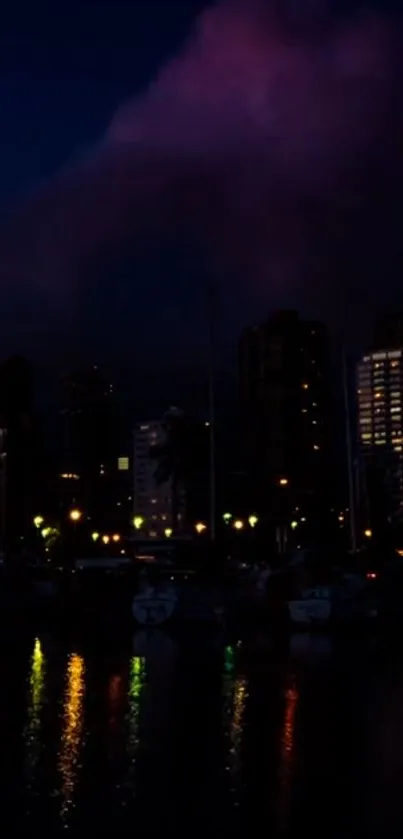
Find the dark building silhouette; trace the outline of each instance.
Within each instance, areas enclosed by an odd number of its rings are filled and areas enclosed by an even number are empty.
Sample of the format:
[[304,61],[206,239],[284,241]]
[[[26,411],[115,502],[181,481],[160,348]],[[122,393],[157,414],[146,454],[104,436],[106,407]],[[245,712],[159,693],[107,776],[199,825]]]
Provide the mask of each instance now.
[[37,428],[34,417],[33,396],[33,377],[31,368],[25,357],[15,356],[6,360],[0,367],[0,424],[6,443],[5,471],[3,475],[4,543],[7,551],[21,550],[22,542],[32,525],[32,518],[36,511],[35,506],[38,499],[38,481],[40,470]]
[[302,320],[294,311],[282,311],[269,318],[265,323],[245,330],[240,340],[240,375],[241,407],[246,470],[249,476],[251,497],[256,496],[255,508],[266,517],[285,525],[291,515],[294,519],[297,514],[319,518],[330,482],[329,469],[329,402],[328,337],[326,327],[320,323]]
[[119,503],[119,479],[127,493],[129,485],[127,475],[129,464],[121,459],[129,453],[121,450],[122,440],[119,411],[113,386],[96,364],[95,365],[88,369],[76,370],[62,378],[62,406],[61,415],[62,437],[62,452],[60,470],[60,506],[65,508],[72,504],[78,504],[96,520],[108,514],[108,521],[113,517],[113,512]]

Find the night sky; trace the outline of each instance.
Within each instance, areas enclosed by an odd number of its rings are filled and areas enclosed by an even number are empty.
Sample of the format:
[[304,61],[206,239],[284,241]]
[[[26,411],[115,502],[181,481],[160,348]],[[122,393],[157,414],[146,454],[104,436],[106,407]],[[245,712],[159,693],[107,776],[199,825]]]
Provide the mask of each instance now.
[[[299,56],[308,84],[298,92],[298,107],[280,116],[285,133],[274,152],[277,165],[270,170],[266,138],[264,152],[238,118],[235,88],[225,123],[221,121],[219,91],[213,109],[209,92],[215,95],[215,76],[204,75],[203,60],[191,55],[187,63],[169,71],[142,109],[125,104],[139,101],[165,65],[182,52],[205,4],[191,0],[60,0],[56,3],[10,3],[2,14],[0,37],[0,98],[2,114],[0,184],[4,234],[0,242],[0,270],[3,289],[0,348],[3,354],[22,350],[48,371],[82,360],[106,361],[143,387],[149,396],[163,384],[161,399],[179,400],[183,384],[196,403],[204,387],[205,321],[204,283],[208,275],[216,282],[220,366],[228,371],[238,330],[278,306],[301,307],[304,314],[323,317],[337,333],[344,329],[352,344],[364,338],[374,309],[385,302],[401,305],[401,207],[402,161],[396,149],[401,148],[399,50],[393,64],[387,38],[399,31],[401,3],[370,3],[379,16],[363,32],[344,35],[332,78],[309,97],[310,62]],[[231,60],[232,51],[245,48],[245,68],[251,69],[250,100],[259,94],[259,64],[253,60],[253,39],[244,43],[235,27],[228,35],[226,10],[222,17],[223,56]],[[348,108],[336,73],[345,71],[345,56],[368,74]],[[76,172],[106,141],[108,160],[82,182]],[[194,84],[195,112],[169,114],[179,87],[188,100]],[[158,152],[121,164],[139,129],[143,148],[158,148]],[[119,165],[119,189],[128,194],[124,210],[110,190],[110,170]],[[210,20],[199,38],[202,49],[221,52],[212,39]],[[232,209],[242,201],[240,169],[247,159],[246,211]],[[40,268],[31,272],[30,255],[40,233]],[[114,220],[113,236],[105,207],[115,202],[110,215],[122,214],[121,230]],[[315,160],[316,170],[308,189],[300,174]],[[310,18],[302,26],[304,43],[317,31]],[[350,15],[359,3],[335,3],[336,11]],[[140,195],[126,188],[136,176],[142,180]],[[104,217],[99,230],[91,223],[102,204]],[[59,172],[73,187],[52,187]],[[245,141],[242,153],[233,139],[239,129]],[[251,189],[268,177],[257,201]],[[215,201],[215,184],[226,195],[226,201]],[[325,103],[329,106],[326,125],[319,124]],[[388,12],[396,12],[399,18],[388,29]],[[187,156],[186,171],[172,159]],[[248,99],[247,74],[239,95]],[[289,98],[292,75],[284,83],[285,98]],[[261,169],[250,165],[262,152]],[[123,151],[116,165],[116,139]],[[79,217],[79,237],[70,220]],[[386,21],[387,35],[377,39]],[[228,153],[233,165],[221,165]],[[323,227],[317,223],[326,205]],[[266,229],[267,215],[277,219]],[[221,126],[217,143],[214,120]],[[362,165],[360,176],[349,176]],[[236,190],[230,181],[236,170]],[[243,6],[235,0],[227,8]]]

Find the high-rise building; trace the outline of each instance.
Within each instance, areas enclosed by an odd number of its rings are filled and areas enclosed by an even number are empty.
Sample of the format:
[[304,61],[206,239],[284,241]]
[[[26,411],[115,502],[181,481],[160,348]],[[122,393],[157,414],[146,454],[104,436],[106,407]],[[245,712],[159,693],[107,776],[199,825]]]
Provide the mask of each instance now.
[[155,448],[163,446],[166,441],[166,433],[162,421],[149,421],[136,424],[134,432],[134,519],[135,527],[140,531],[142,536],[146,536],[150,538],[162,538],[167,530],[172,530],[172,479],[171,475],[166,481],[160,481],[157,474],[158,462],[154,454]]
[[[162,420],[137,423],[134,433],[134,524],[141,532],[141,536],[152,538],[160,538],[167,535],[179,535],[184,533],[187,517],[186,502],[189,488],[194,491],[194,487],[189,485],[187,478],[197,476],[190,450],[190,441],[200,443],[199,438],[191,433],[192,427],[182,411],[176,408],[170,408],[165,414]],[[188,461],[192,459],[191,470]]]
[[[319,499],[323,500],[330,481],[328,470],[329,459],[328,344],[327,330],[322,323],[303,320],[295,311],[282,311],[269,318],[264,324],[245,329],[240,342],[240,380],[242,419],[247,471],[250,478],[251,492],[255,491],[259,512],[273,519],[290,514],[295,510],[309,514],[312,510],[319,511]],[[287,496],[287,503],[279,500],[279,487],[283,491],[282,500]]]
[[403,518],[403,347],[378,350],[365,355],[359,363],[357,370],[359,441],[361,456],[364,497],[371,525],[377,524],[382,527],[388,522]]

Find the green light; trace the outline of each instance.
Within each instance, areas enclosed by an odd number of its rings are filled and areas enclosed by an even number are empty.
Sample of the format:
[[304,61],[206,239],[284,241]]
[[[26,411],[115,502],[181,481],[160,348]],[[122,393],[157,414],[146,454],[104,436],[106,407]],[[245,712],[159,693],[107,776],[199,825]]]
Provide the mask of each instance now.
[[230,513],[224,513],[222,519],[223,517],[224,522],[228,523],[232,518],[232,514]]

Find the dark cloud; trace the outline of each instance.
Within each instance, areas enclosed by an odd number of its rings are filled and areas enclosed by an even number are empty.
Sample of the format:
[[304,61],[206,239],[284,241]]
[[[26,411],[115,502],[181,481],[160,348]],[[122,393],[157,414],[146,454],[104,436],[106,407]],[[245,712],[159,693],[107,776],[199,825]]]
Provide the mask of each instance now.
[[371,289],[376,285],[373,276],[387,259],[391,276],[400,258],[400,194],[402,182],[400,85],[402,44],[400,21],[368,13],[335,18],[317,4],[226,0],[203,14],[182,53],[165,67],[141,98],[125,104],[115,116],[101,145],[26,202],[14,218],[1,245],[2,282],[25,283],[44,291],[69,289],[117,251],[154,231],[192,236],[213,256],[214,264],[274,299],[287,288],[297,295],[311,285],[318,300],[337,300],[343,309],[346,297],[360,299],[369,276]]

